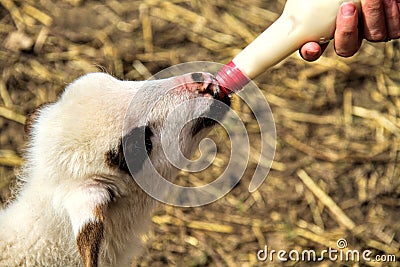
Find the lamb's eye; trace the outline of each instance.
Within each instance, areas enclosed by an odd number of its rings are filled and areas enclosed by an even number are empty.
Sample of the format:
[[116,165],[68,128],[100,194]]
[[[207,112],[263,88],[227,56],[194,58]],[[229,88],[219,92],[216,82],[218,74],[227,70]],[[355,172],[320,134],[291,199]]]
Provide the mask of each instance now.
[[150,126],[145,126],[145,132],[144,136],[145,142],[145,147],[148,155],[150,155],[150,154],[152,150],[153,146],[151,138],[154,135],[152,129],[151,130]]
[[151,154],[153,146],[151,138],[153,136],[153,132],[149,126],[141,126],[133,129],[126,135],[121,139],[117,147],[106,152],[106,164],[113,168],[117,168],[123,171],[134,174],[139,171],[142,167],[143,163],[147,157]]
[[123,151],[126,163],[132,173],[133,174],[137,172],[141,169],[144,162],[152,152],[153,146],[151,138],[153,136],[153,132],[149,126],[141,126],[133,129],[125,136],[123,138],[122,143],[123,147]]

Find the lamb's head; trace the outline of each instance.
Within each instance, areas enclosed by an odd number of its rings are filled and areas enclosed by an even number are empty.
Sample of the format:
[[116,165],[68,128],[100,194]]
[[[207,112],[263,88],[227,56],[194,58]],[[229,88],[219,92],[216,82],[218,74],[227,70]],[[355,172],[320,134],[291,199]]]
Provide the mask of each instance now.
[[[65,213],[70,220],[80,253],[85,263],[95,265],[99,254],[103,262],[115,262],[119,253],[130,255],[135,245],[121,246],[118,242],[132,243],[133,237],[140,233],[145,220],[140,219],[149,212],[147,207],[151,201],[137,186],[133,180],[132,175],[142,175],[145,171],[144,164],[152,164],[166,179],[172,179],[177,169],[170,164],[171,157],[179,160],[179,149],[186,157],[191,153],[215,122],[223,116],[229,104],[229,97],[222,97],[222,102],[218,101],[219,89],[212,74],[194,73],[166,79],[141,82],[121,81],[101,72],[84,76],[69,85],[56,103],[43,106],[36,112],[30,129],[31,142],[28,152],[27,166],[37,185],[51,186],[54,190],[49,192],[53,207],[60,213]],[[114,252],[101,247],[101,243],[116,247]],[[164,154],[165,147],[176,145],[177,147]],[[134,231],[127,234],[125,230]]]

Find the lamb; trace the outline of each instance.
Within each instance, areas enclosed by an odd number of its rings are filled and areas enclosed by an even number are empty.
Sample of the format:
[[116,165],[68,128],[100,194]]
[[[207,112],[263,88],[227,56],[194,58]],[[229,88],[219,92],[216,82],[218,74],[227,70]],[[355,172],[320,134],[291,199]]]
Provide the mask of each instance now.
[[[161,133],[170,142],[179,137],[182,153],[187,156],[191,154],[215,122],[206,118],[215,100],[221,97],[213,75],[206,73],[194,73],[165,79],[149,81],[120,81],[105,73],[92,73],[79,78],[67,87],[57,102],[39,107],[27,120],[26,130],[31,138],[26,154],[26,161],[18,178],[24,182],[15,200],[4,210],[0,210],[0,266],[129,266],[142,247],[141,237],[147,233],[151,212],[156,206],[156,201],[141,190],[132,178],[132,174],[144,172],[143,164],[150,161],[142,155],[147,155],[154,166],[164,178],[172,181],[178,170],[168,162],[160,144]],[[132,152],[135,157],[129,165],[124,153],[122,132],[126,115],[131,117],[130,124],[125,126],[129,131],[132,150],[141,149],[141,153]],[[177,120],[189,120],[182,129],[164,128],[163,122],[172,109],[184,107]],[[209,99],[213,101],[200,104],[179,105],[189,99]],[[136,144],[135,138],[144,138],[144,147]],[[221,100],[229,107],[229,96],[224,96]],[[130,105],[135,105],[129,111],[135,114],[125,114]],[[190,121],[194,113],[199,118]]]

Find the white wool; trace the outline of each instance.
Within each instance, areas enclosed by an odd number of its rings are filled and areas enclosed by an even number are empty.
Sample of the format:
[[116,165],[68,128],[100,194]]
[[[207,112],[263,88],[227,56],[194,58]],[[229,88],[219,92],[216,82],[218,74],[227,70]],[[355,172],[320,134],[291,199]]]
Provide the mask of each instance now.
[[[101,245],[99,259],[99,266],[128,266],[134,257],[140,252],[142,236],[146,234],[150,221],[150,214],[155,206],[155,201],[138,188],[130,175],[105,164],[105,152],[118,146],[121,139],[124,118],[128,105],[140,88],[144,86],[148,93],[142,94],[133,115],[137,119],[148,115],[146,108],[154,102],[154,96],[172,86],[171,80],[154,81],[150,83],[125,81],[120,81],[104,73],[94,73],[81,77],[68,86],[57,102],[42,108],[32,128],[29,147],[26,154],[26,162],[19,178],[25,182],[16,199],[4,210],[0,210],[0,266],[83,266],[77,247],[76,237],[84,223],[97,220],[92,211],[99,205],[106,204],[104,235]],[[159,134],[157,129],[162,127],[162,121],[168,112],[184,100],[190,98],[190,92],[182,92],[178,94],[173,94],[150,112],[156,138]],[[151,159],[166,178],[172,179],[176,171],[164,163],[165,159],[158,156],[161,148],[159,144],[154,144]],[[185,138],[184,152],[192,151],[200,138]],[[111,199],[110,190],[116,193],[115,199]],[[170,138],[176,138],[178,133],[171,133]],[[184,117],[192,111],[182,111]],[[193,112],[202,112],[194,108]]]

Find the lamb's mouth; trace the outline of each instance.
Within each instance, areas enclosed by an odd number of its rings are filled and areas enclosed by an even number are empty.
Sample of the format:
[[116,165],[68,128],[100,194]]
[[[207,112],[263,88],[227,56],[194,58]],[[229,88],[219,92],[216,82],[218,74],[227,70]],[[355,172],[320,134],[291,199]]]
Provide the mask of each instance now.
[[230,97],[226,94],[224,92],[219,84],[217,80],[213,75],[209,74],[208,73],[209,77],[207,77],[209,81],[205,81],[202,73],[192,73],[191,76],[195,83],[205,83],[208,85],[199,89],[199,94],[211,96],[213,99],[218,100],[224,103],[229,106],[230,104]]
[[229,108],[231,103],[230,97],[225,94],[221,94],[222,92],[220,86],[215,82],[208,85],[204,91],[199,93],[212,96],[213,100],[212,104],[211,104],[209,109],[200,117],[196,119],[192,128],[192,135],[194,136],[202,130],[213,126],[218,123],[218,121],[222,120]]

